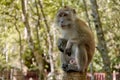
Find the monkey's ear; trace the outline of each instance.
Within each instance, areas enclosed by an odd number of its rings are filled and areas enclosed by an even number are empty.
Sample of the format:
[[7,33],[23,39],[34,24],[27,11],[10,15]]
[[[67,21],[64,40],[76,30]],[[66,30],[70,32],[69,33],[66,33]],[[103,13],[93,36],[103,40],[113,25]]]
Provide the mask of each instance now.
[[69,7],[65,5],[64,8],[65,8]]
[[73,8],[73,13],[76,14],[76,10],[74,9]]
[[64,7],[65,8],[69,8],[66,4]]

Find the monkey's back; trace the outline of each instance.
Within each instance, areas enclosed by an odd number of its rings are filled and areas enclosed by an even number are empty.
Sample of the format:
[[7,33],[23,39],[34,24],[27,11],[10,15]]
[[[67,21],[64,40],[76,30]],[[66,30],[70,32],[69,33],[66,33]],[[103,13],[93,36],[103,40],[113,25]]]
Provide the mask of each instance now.
[[[75,29],[79,32],[77,33],[81,35],[79,35],[81,39],[83,39],[82,42],[85,46],[87,51],[88,57],[88,66],[91,61],[93,57],[95,49],[95,42],[94,35],[92,31],[90,29],[85,23],[84,21],[83,23],[83,21],[79,19],[78,22],[79,26],[80,24],[79,29]],[[82,37],[83,38],[81,38],[81,37]]]

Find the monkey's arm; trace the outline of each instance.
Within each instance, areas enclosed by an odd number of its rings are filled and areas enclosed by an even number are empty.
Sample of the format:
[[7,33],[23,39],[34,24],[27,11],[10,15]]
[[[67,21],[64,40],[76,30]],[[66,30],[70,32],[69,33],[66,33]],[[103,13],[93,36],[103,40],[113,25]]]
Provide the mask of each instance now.
[[69,57],[71,54],[71,52],[73,44],[81,44],[79,43],[80,41],[80,40],[75,38],[73,39],[68,40],[64,51],[65,54],[68,54]]
[[62,38],[59,38],[58,41],[57,45],[59,50],[61,51],[61,55],[60,53],[61,57],[61,64],[63,65],[64,64],[68,64],[69,62],[70,57],[66,54],[64,54],[64,52],[67,42],[68,41]]
[[[67,54],[69,57],[71,54],[72,43],[71,45],[66,39],[60,38],[59,37],[57,45],[59,50],[65,54]],[[67,45],[68,47],[67,48],[69,49],[66,49],[66,47]]]
[[66,47],[67,42],[68,41],[62,38],[59,38],[57,43],[58,49],[62,52],[64,52],[65,47]]

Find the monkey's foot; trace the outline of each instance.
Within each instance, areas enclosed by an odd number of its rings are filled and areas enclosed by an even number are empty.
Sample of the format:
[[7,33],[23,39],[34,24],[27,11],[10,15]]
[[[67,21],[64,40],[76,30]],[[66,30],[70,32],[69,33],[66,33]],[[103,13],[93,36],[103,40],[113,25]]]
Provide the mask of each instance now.
[[68,64],[62,64],[62,69],[65,71],[67,71]]
[[79,71],[80,74],[83,74],[85,72],[83,71]]
[[79,72],[79,71],[72,69],[71,66],[70,66],[67,64],[62,64],[62,69],[66,72]]
[[79,69],[79,73],[82,74],[88,71],[86,70],[88,69]]

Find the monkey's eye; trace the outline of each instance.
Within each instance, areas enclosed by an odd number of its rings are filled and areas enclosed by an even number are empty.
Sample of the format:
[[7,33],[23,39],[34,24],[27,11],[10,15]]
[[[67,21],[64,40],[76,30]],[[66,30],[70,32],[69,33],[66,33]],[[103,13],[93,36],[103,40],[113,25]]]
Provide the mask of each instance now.
[[68,15],[69,14],[65,13],[63,15],[64,17]]
[[62,14],[57,15],[60,17],[62,17]]
[[66,13],[62,13],[57,16],[62,17],[68,16],[68,14]]

